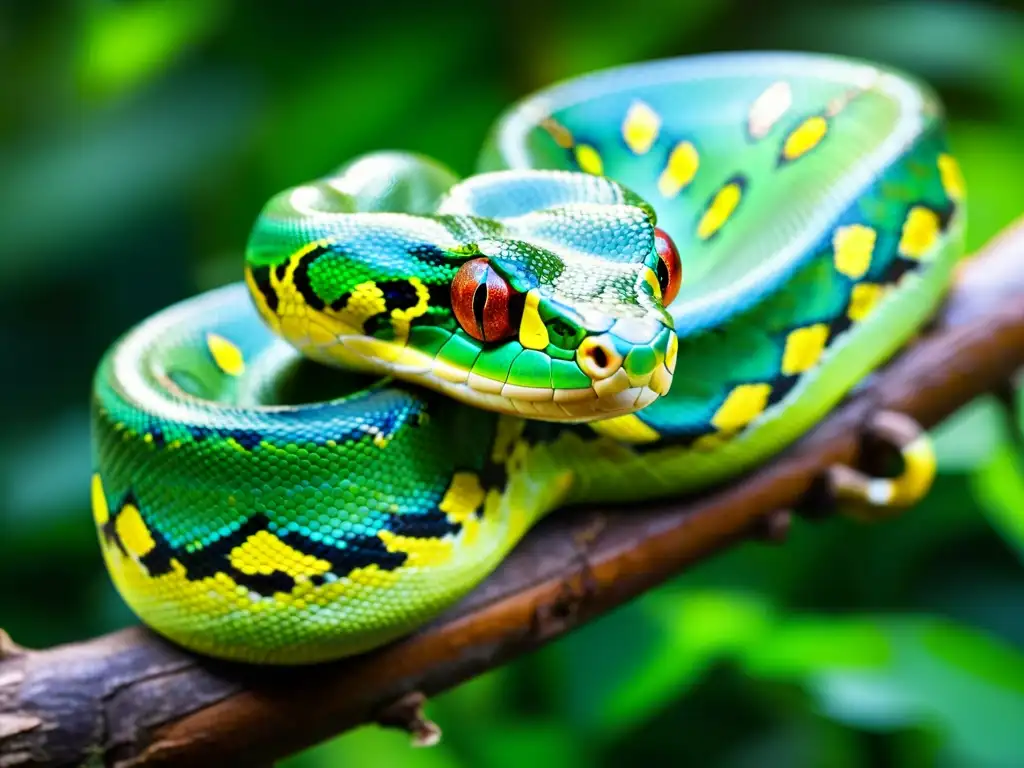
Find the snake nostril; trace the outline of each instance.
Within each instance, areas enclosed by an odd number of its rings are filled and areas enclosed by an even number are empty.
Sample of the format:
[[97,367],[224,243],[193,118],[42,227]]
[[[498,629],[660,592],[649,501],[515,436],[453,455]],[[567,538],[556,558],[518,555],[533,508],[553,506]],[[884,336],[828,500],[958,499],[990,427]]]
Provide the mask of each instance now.
[[593,379],[602,379],[612,375],[623,364],[623,358],[611,344],[609,340],[591,337],[584,340],[578,349],[578,363],[583,371]]
[[593,346],[587,353],[593,366],[599,369],[606,369],[609,363],[608,354],[604,348],[599,346]]

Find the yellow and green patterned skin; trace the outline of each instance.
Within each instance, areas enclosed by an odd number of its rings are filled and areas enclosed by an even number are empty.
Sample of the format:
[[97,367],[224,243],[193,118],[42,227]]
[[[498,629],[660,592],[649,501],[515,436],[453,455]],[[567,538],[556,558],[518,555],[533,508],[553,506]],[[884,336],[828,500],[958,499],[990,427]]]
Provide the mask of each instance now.
[[[941,110],[929,89],[898,73],[851,60],[799,54],[721,54],[636,65],[578,78],[530,97],[501,117],[481,156],[480,173],[462,181],[431,159],[382,152],[357,159],[327,178],[284,191],[269,202],[253,227],[242,282],[170,307],[126,334],[103,359],[95,379],[93,507],[104,557],[117,588],[146,625],[188,648],[215,656],[264,663],[307,663],[360,653],[406,634],[433,618],[485,578],[538,519],[568,503],[638,501],[688,492],[733,478],[778,452],[820,420],[845,394],[921,329],[944,295],[962,248],[965,186],[944,138]],[[910,485],[877,484],[870,501],[906,504],[927,490],[928,452],[919,441],[909,465],[924,468]],[[672,262],[672,241],[681,260],[681,285]]]

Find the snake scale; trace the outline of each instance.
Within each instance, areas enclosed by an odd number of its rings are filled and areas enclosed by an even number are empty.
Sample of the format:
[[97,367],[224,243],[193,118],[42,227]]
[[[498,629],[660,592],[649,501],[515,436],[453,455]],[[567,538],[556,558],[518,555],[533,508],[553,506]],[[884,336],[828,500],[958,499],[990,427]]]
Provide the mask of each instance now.
[[[581,76],[527,97],[500,117],[484,145],[477,174],[461,180],[435,160],[403,152],[377,152],[356,158],[329,176],[279,193],[259,213],[246,250],[243,281],[187,300],[147,318],[114,344],[99,365],[94,384],[92,506],[105,563],[120,594],[147,625],[193,651],[257,663],[307,663],[361,653],[413,631],[481,582],[539,518],[564,504],[635,502],[679,494],[734,478],[789,445],[921,329],[943,298],[963,249],[964,182],[946,143],[941,105],[927,86],[885,67],[826,55],[732,52],[637,64]],[[865,484],[865,504],[909,504],[927,490],[933,468],[926,437],[904,445],[904,474]]]

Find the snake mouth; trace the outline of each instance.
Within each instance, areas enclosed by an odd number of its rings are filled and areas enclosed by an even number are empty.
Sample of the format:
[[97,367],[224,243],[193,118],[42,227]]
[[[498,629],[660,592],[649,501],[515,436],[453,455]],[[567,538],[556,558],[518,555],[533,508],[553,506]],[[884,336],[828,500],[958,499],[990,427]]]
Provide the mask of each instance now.
[[361,335],[342,334],[319,343],[311,338],[290,340],[308,357],[331,364],[391,376],[435,390],[466,404],[486,410],[548,421],[576,423],[604,419],[639,411],[670,391],[679,342],[671,328],[658,328],[647,345],[637,344],[636,339],[624,338],[614,325],[609,331],[585,338],[578,348],[573,362],[557,361],[577,370],[571,384],[559,386],[550,385],[546,386],[525,386],[482,374],[474,367],[469,368],[413,348]]
[[[471,373],[465,377],[461,371],[442,369],[442,376],[453,384],[465,386],[472,393],[463,393],[463,400],[487,409],[552,421],[588,421],[608,418],[640,410],[669,392],[678,354],[678,340],[671,328],[665,328],[650,334],[650,345],[629,346],[613,327],[609,332],[588,337],[577,348],[576,363],[590,386],[566,387],[529,387],[493,380]],[[628,350],[624,357],[621,347]]]
[[570,422],[584,422],[632,413],[645,407],[669,391],[673,374],[663,362],[652,372],[642,377],[612,376],[592,382],[590,386],[570,388],[535,387],[516,385],[491,379],[442,363],[434,366],[424,378],[427,385],[465,403],[487,410],[547,421]]
[[628,388],[613,394],[600,395],[593,388],[585,388],[565,390],[549,390],[550,400],[531,400],[520,398],[499,398],[504,405],[495,404],[487,407],[531,418],[554,421],[582,422],[632,413],[655,401],[661,394],[648,385]]
[[615,392],[600,393],[592,387],[568,389],[558,389],[505,385],[500,393],[474,389],[469,383],[461,384],[446,382],[438,388],[447,394],[475,406],[488,410],[548,421],[581,422],[607,418],[634,412],[650,404],[667,391],[667,385],[663,392],[656,389],[649,383],[625,388]]

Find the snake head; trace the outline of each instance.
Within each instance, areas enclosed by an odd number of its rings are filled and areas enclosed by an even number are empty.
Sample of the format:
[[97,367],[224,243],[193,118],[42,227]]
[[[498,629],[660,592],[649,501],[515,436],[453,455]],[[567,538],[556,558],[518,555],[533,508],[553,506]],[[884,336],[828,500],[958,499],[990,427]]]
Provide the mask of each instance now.
[[318,183],[332,190],[317,192],[311,184],[288,191],[267,206],[249,244],[247,279],[264,320],[303,353],[317,360],[390,375],[427,386],[480,408],[553,421],[586,421],[638,411],[669,391],[677,352],[677,340],[667,308],[679,286],[679,256],[669,236],[657,228],[653,209],[624,187],[604,178],[558,171],[505,171],[478,175],[449,188],[430,215],[378,212],[323,211],[323,202],[346,188],[346,174]]

